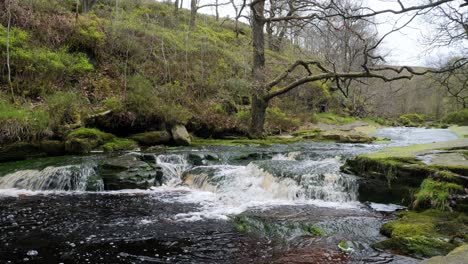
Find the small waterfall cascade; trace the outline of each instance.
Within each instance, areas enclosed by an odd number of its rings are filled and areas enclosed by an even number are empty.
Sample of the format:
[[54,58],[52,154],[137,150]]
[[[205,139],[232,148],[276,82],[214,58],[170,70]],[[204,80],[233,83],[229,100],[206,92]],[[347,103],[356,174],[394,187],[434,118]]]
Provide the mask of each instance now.
[[163,175],[163,183],[169,186],[173,186],[181,182],[183,172],[187,170],[190,166],[185,156],[176,154],[170,154],[168,155],[154,155],[155,159],[156,165],[162,169]]
[[13,188],[31,190],[35,191],[42,190],[73,191],[83,191],[90,190],[100,191],[104,189],[104,186],[102,180],[96,177],[96,172],[94,166],[86,164],[80,165],[69,165],[56,167],[50,166],[40,170],[22,170],[8,174],[0,178],[0,189],[4,189]]

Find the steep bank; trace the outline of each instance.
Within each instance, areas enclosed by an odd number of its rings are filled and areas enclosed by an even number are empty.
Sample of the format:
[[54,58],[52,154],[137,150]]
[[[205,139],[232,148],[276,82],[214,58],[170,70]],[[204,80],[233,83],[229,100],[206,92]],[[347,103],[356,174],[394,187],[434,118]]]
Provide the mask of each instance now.
[[[375,153],[361,155],[347,161],[341,170],[348,171],[361,177],[359,191],[361,201],[369,200],[381,202],[390,202],[409,206],[415,212],[407,212],[399,214],[401,219],[390,222],[382,227],[381,232],[390,238],[374,245],[378,248],[392,250],[423,257],[427,257],[440,254],[446,254],[457,246],[467,242],[468,183],[468,142],[465,138],[450,141],[401,147],[388,148]],[[458,135],[464,138],[466,127],[457,127]],[[426,211],[424,209],[436,209]]]

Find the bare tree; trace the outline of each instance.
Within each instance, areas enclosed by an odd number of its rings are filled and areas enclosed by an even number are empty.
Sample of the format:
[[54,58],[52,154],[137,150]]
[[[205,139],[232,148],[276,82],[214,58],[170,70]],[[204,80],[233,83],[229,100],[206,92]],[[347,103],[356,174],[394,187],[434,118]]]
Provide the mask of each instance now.
[[194,30],[196,25],[196,21],[198,10],[208,7],[216,7],[217,13],[218,11],[218,7],[220,6],[229,5],[231,2],[218,3],[218,0],[215,0],[215,3],[211,3],[203,5],[200,5],[200,1],[202,0],[191,0],[190,8],[190,19],[189,24],[190,30]]
[[7,74],[7,78],[11,93],[11,98],[14,103],[15,101],[15,95],[11,77],[10,53],[10,45],[11,25],[11,5],[12,0],[7,0],[8,5],[7,6],[7,20],[8,20],[7,25],[7,29],[6,50],[6,54]]
[[[298,60],[286,69],[283,73],[272,80],[267,82],[267,73],[265,69],[265,24],[285,21],[289,23],[314,24],[320,21],[331,21],[331,19],[354,20],[367,20],[381,14],[403,14],[412,12],[416,17],[420,11],[428,11],[438,6],[454,1],[450,0],[429,1],[419,5],[411,6],[406,6],[399,0],[400,8],[375,11],[368,7],[362,7],[357,10],[347,10],[342,8],[333,1],[317,1],[295,0],[293,4],[295,12],[290,15],[269,17],[266,9],[265,0],[253,0],[250,5],[251,13],[251,22],[253,43],[252,86],[251,84],[252,102],[250,132],[251,137],[258,138],[263,136],[266,110],[271,99],[286,93],[308,82],[338,79],[342,81],[351,79],[372,78],[380,79],[386,82],[403,79],[410,79],[415,75],[422,75],[430,72],[441,72],[438,70],[430,69],[419,72],[410,67],[375,67],[369,62],[381,59],[381,57],[373,55],[371,51],[375,50],[385,37],[401,28],[396,28],[383,36],[377,43],[373,44],[364,39],[363,62],[359,71],[339,71],[327,67],[318,61]],[[391,71],[398,74],[394,77],[387,77],[382,71]],[[466,64],[467,60],[460,60],[459,64]]]
[[464,109],[468,107],[468,66],[465,66],[442,74],[434,75],[433,78],[435,82],[439,85],[444,88],[449,98],[453,99],[455,108],[454,110]]

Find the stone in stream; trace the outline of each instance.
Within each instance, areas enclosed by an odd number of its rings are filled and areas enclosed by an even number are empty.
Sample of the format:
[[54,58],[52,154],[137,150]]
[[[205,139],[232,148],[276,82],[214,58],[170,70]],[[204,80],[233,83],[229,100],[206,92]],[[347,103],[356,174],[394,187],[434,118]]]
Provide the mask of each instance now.
[[100,163],[98,168],[98,172],[103,179],[105,188],[107,190],[136,189],[147,189],[153,186],[158,186],[162,184],[162,180],[163,174],[160,168],[156,166],[144,161],[139,155],[128,154],[120,156],[107,158]]
[[189,134],[185,126],[181,125],[176,125],[172,127],[171,132],[173,139],[177,145],[179,145],[186,146],[191,144],[191,139]]

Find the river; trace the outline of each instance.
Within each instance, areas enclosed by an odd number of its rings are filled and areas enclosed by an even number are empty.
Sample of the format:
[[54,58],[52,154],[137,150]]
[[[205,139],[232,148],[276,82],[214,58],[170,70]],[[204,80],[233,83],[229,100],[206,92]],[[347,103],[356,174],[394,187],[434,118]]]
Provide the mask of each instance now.
[[[377,131],[376,136],[392,139],[388,144],[347,144],[303,142],[287,145],[234,147],[220,146],[163,148],[147,153],[130,153],[126,155],[143,155],[155,163],[162,172],[161,185],[147,190],[130,189],[107,192],[96,168],[101,160],[112,158],[114,154],[97,153],[92,155],[45,158],[0,164],[0,263],[418,263],[417,259],[376,251],[370,245],[385,238],[379,234],[380,225],[392,217],[391,211],[399,206],[359,201],[356,177],[340,172],[340,167],[347,158],[393,146],[399,146],[457,139],[448,129],[388,128]],[[338,248],[344,242],[346,247]]]

